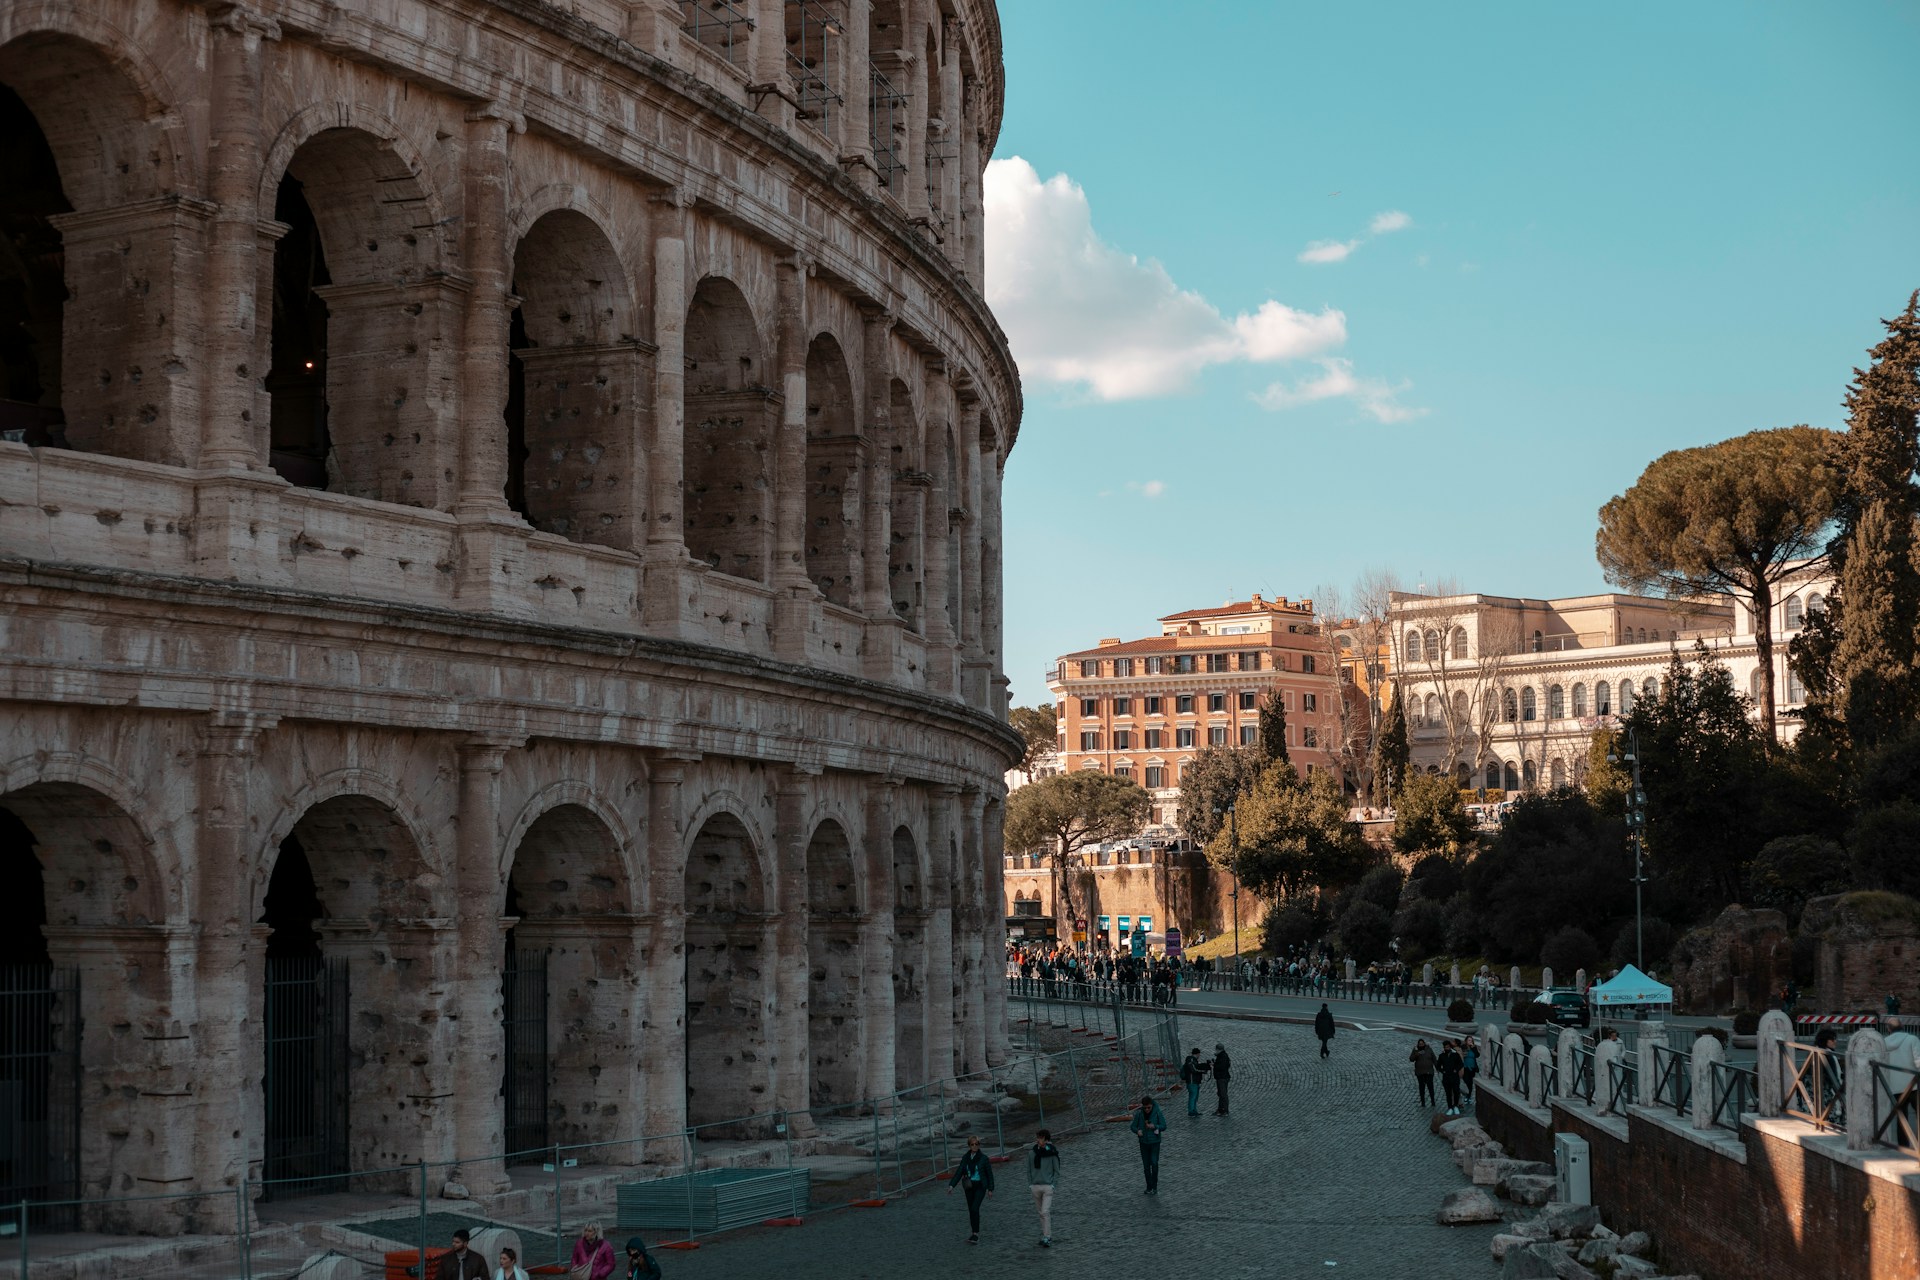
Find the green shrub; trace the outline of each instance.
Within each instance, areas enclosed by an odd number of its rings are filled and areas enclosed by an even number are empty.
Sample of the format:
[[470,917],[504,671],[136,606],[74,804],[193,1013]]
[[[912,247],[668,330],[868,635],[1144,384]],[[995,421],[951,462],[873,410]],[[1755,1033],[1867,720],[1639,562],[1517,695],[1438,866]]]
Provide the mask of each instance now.
[[1546,1022],[1549,1012],[1549,1006],[1537,1000],[1528,999],[1515,1004],[1510,1011],[1509,1022],[1527,1025],[1541,1025]]
[[1734,1035],[1749,1036],[1757,1034],[1757,1026],[1760,1014],[1750,1009],[1735,1010],[1732,1016],[1732,1026]]
[[1455,999],[1449,1006],[1447,1013],[1449,1022],[1460,1024],[1471,1024],[1475,1015],[1474,1005],[1468,999]]

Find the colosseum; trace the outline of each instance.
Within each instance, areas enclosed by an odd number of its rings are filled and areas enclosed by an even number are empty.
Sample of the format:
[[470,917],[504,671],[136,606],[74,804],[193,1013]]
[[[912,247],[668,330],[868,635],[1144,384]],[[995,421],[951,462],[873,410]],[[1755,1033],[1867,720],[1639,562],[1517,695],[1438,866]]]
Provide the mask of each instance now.
[[[0,885],[2,1201],[236,1187],[427,1162],[478,1195],[513,1185],[514,1153],[856,1103],[1002,1060],[1000,777],[1015,753],[1001,672],[1001,473],[1022,411],[1016,367],[982,297],[982,178],[1004,99],[997,13],[985,0],[0,0]],[[164,1212],[132,1205],[106,1224],[167,1231]]]

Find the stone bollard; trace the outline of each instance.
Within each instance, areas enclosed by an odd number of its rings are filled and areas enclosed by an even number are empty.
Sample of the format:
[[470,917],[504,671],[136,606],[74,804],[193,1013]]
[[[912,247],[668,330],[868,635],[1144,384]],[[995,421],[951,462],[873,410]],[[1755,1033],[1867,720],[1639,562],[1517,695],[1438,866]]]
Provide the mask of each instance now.
[[1572,1028],[1562,1028],[1557,1039],[1557,1056],[1561,1085],[1561,1097],[1574,1098],[1575,1052],[1580,1042],[1579,1032]]
[[1637,1078],[1637,1103],[1643,1106],[1655,1106],[1658,1084],[1658,1066],[1654,1052],[1655,1046],[1664,1046],[1667,1040],[1664,1022],[1655,1020],[1642,1025],[1636,1044]]
[[1457,988],[1461,985],[1459,964],[1457,962],[1452,964],[1450,975],[1450,985]]
[[1574,990],[1585,993],[1588,985],[1587,971],[1583,968],[1578,968],[1576,972],[1574,980]]
[[1691,1054],[1692,1128],[1705,1131],[1714,1127],[1712,1113],[1713,1064],[1724,1060],[1725,1050],[1716,1036],[1703,1034],[1696,1039]]
[[486,1228],[473,1232],[469,1249],[483,1260],[493,1262],[497,1268],[500,1251],[503,1247],[513,1249],[521,1267],[525,1269],[529,1262],[523,1251],[518,1231],[512,1228]]
[[1782,1114],[1787,1088],[1787,1066],[1781,1046],[1793,1038],[1793,1024],[1787,1014],[1779,1010],[1770,1010],[1760,1017],[1757,1029],[1756,1073],[1759,1114],[1764,1117],[1776,1117]]
[[1509,988],[1517,991],[1520,985],[1520,970],[1517,965],[1510,968],[1509,983]]
[[1498,1025],[1490,1021],[1483,1024],[1480,1029],[1481,1077],[1486,1077],[1489,1071],[1488,1057],[1500,1051],[1500,1034]]
[[1429,961],[1423,965],[1422,976],[1422,985],[1430,987],[1432,983],[1433,967]]
[[1509,1031],[1501,1043],[1501,1051],[1504,1055],[1503,1070],[1506,1086],[1510,1092],[1517,1092],[1516,1083],[1518,1072],[1518,1064],[1526,1055],[1526,1045],[1524,1039],[1517,1033]]
[[1356,960],[1348,959],[1344,963],[1346,981],[1351,981],[1355,979],[1357,968]]
[[1547,1105],[1547,1075],[1551,1057],[1546,1045],[1535,1045],[1531,1051],[1528,1102],[1534,1107],[1544,1109]]
[[1553,970],[1550,966],[1543,966],[1541,981],[1541,987],[1542,991],[1551,989],[1554,985]]
[[1876,1146],[1874,1104],[1875,1083],[1873,1063],[1888,1061],[1888,1052],[1884,1036],[1878,1030],[1862,1029],[1853,1034],[1846,1053],[1845,1078],[1846,1141],[1850,1150],[1869,1150]]
[[1602,1041],[1595,1049],[1593,1057],[1594,1091],[1594,1106],[1601,1114],[1611,1114],[1615,1104],[1612,1065],[1624,1055],[1624,1047],[1618,1039]]

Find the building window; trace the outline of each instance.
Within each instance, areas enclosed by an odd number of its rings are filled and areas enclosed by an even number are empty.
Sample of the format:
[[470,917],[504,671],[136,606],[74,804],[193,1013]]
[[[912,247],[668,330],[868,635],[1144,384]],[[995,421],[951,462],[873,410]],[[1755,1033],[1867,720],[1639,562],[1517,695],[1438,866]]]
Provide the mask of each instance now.
[[1093,678],[1099,675],[1100,663],[1096,660],[1083,660],[1078,663],[1081,678]]
[[1100,714],[1098,698],[1081,698],[1081,717],[1096,717]]
[[1176,714],[1192,714],[1194,710],[1194,695],[1176,695]]
[[1133,769],[1131,765],[1116,765],[1113,772],[1115,777],[1131,780],[1133,776]]
[[1452,632],[1452,657],[1463,660],[1468,657],[1468,646],[1467,633],[1463,627],[1455,627]]
[[1301,731],[1302,744],[1303,748],[1317,748],[1318,744],[1317,728],[1310,726],[1304,726]]
[[1287,670],[1287,665],[1286,655],[1283,653],[1277,653],[1273,655],[1273,667],[1277,670]]
[[1217,693],[1208,695],[1208,705],[1210,713],[1218,713],[1226,711],[1226,695]]
[[1145,786],[1150,789],[1162,789],[1166,787],[1166,770],[1164,766],[1150,766],[1145,768]]
[[1180,674],[1192,673],[1195,669],[1195,656],[1190,654],[1174,656],[1174,672]]
[[1566,786],[1567,773],[1565,760],[1556,757],[1551,763],[1550,768],[1551,784],[1554,789],[1558,790]]
[[1212,673],[1223,673],[1230,670],[1231,655],[1223,653],[1207,654],[1207,672]]
[[1504,766],[1505,790],[1516,793],[1520,788],[1520,778],[1518,770],[1515,764],[1508,761]]
[[1548,719],[1557,720],[1565,717],[1564,691],[1561,685],[1555,684],[1548,689]]
[[1146,749],[1151,750],[1160,749],[1163,745],[1164,731],[1157,729],[1149,729],[1144,731],[1144,745]]
[[1256,744],[1258,740],[1258,729],[1256,724],[1244,724],[1239,727],[1239,740],[1241,746],[1251,746]]
[[1514,723],[1518,721],[1516,696],[1513,690],[1506,689],[1502,691],[1502,704],[1503,720],[1509,723]]
[[1083,731],[1080,736],[1080,748],[1082,752],[1099,751],[1101,735],[1098,731]]
[[1317,711],[1317,694],[1312,692],[1307,692],[1302,694],[1302,708],[1303,712],[1313,712]]
[[1587,690],[1584,683],[1576,683],[1572,688],[1572,715],[1577,718],[1584,718],[1587,714]]
[[1500,764],[1496,761],[1489,761],[1485,767],[1485,786],[1489,789],[1499,789],[1501,785],[1501,771]]
[[1255,650],[1250,652],[1242,652],[1239,656],[1239,669],[1243,671],[1257,670],[1261,669],[1261,654]]
[[1527,790],[1531,790],[1535,787],[1538,775],[1535,764],[1531,759],[1523,763],[1523,775],[1524,785]]
[[1191,762],[1190,760],[1184,760],[1179,762],[1177,769],[1178,780],[1183,783],[1188,775]]
[[1799,704],[1805,702],[1805,692],[1804,685],[1797,672],[1790,667],[1788,672],[1787,685],[1787,701],[1791,704]]
[[1596,685],[1595,694],[1595,715],[1606,716],[1612,713],[1610,697],[1610,686],[1608,681],[1601,681]]
[[1113,699],[1113,714],[1117,716],[1131,716],[1131,697],[1120,696]]
[[1195,730],[1189,726],[1175,730],[1177,749],[1189,749],[1195,746]]
[[1423,641],[1426,660],[1430,663],[1440,660],[1443,655],[1440,647],[1438,631],[1429,628],[1424,634]]
[[1409,662],[1417,662],[1422,660],[1422,641],[1420,631],[1409,629],[1406,634],[1405,641],[1406,657]]
[[1145,659],[1146,674],[1151,675],[1162,674],[1165,670],[1165,658],[1157,656],[1153,656]]
[[1532,633],[1532,650],[1536,653],[1543,652],[1544,646],[1543,633],[1537,629]]
[[1537,704],[1536,693],[1530,685],[1521,691],[1521,704],[1522,720],[1532,723],[1537,717]]
[[1144,714],[1151,716],[1162,714],[1162,699],[1158,696],[1149,696],[1144,699]]
[[1228,741],[1228,728],[1223,725],[1209,726],[1209,745],[1220,746],[1226,745]]
[[1130,748],[1132,735],[1130,730],[1116,729],[1113,733],[1113,749],[1118,750],[1125,750]]
[[1113,674],[1117,677],[1131,677],[1133,673],[1133,660],[1129,658],[1114,659],[1114,669]]
[[1440,726],[1440,701],[1437,695],[1429,692],[1425,697],[1423,707],[1416,712],[1415,723],[1419,725],[1434,726]]
[[1618,713],[1622,716],[1630,715],[1635,699],[1634,683],[1630,680],[1622,680],[1619,684],[1617,693],[1618,701]]
[[1813,592],[1808,595],[1805,608],[1808,615],[1825,612],[1825,599],[1819,592]]
[[1644,698],[1657,699],[1659,695],[1659,687],[1654,678],[1648,677],[1642,681],[1641,693]]
[[1257,694],[1250,691],[1242,691],[1239,695],[1238,706],[1241,711],[1257,710]]

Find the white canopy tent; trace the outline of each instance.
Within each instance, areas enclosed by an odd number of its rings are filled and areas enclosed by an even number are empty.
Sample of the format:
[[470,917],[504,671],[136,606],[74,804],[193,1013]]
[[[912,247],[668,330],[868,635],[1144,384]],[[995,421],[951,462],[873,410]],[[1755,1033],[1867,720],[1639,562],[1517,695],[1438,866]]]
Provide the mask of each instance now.
[[1611,980],[1594,986],[1589,991],[1590,1000],[1596,1009],[1636,1006],[1670,1006],[1672,1002],[1672,989],[1649,977],[1629,964]]

